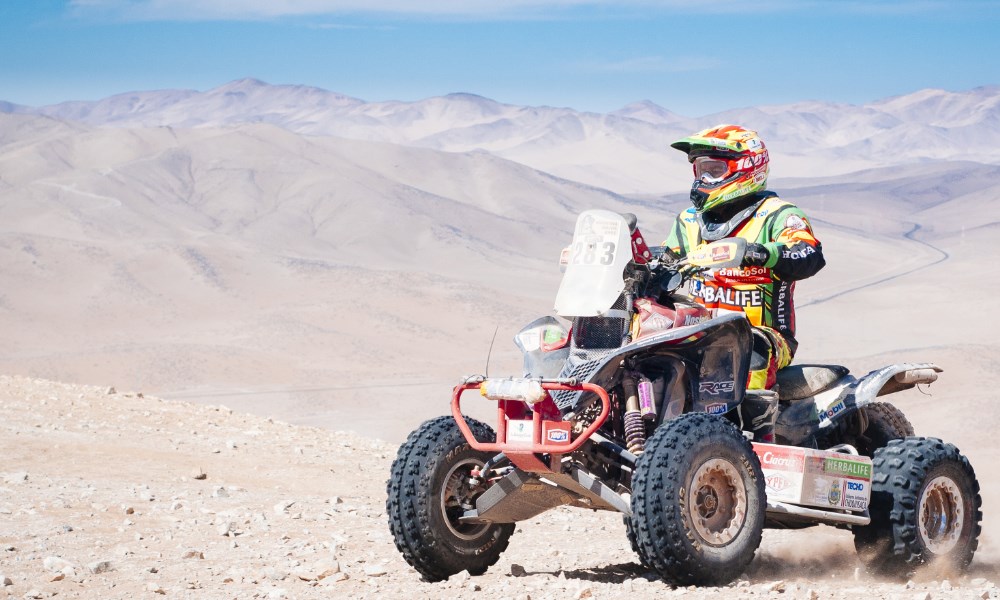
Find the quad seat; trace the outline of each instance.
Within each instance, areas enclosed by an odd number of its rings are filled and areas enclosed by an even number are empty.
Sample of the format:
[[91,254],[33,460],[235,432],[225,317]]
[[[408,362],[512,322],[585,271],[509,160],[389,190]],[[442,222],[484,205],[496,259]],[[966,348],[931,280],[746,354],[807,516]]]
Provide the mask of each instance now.
[[776,375],[776,379],[779,396],[781,401],[793,401],[811,397],[829,388],[836,382],[846,376],[849,372],[848,368],[837,365],[791,365],[779,370]]

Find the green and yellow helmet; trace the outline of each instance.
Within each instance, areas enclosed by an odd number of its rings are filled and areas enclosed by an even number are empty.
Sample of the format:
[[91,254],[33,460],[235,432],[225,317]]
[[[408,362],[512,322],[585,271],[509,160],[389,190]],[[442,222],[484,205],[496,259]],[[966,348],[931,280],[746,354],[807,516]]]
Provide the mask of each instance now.
[[691,189],[691,200],[698,212],[710,211],[748,195],[765,189],[769,170],[768,151],[756,132],[734,125],[718,125],[674,142],[670,146],[686,153],[693,166],[695,179]]

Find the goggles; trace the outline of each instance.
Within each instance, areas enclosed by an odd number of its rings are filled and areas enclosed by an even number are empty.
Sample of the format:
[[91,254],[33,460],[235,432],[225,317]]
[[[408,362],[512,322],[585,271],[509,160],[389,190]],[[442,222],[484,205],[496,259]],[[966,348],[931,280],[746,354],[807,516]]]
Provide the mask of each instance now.
[[692,161],[695,178],[706,183],[716,183],[720,182],[733,172],[730,161],[724,158],[720,158],[709,156],[699,156]]

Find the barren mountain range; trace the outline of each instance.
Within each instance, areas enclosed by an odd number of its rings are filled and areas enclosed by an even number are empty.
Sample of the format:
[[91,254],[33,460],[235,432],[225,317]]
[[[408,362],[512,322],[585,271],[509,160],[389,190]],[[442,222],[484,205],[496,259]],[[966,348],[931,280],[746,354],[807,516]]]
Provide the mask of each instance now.
[[455,94],[416,101],[366,101],[308,86],[274,85],[244,78],[204,92],[181,90],[130,92],[91,102],[70,102],[35,108],[0,103],[0,112],[43,115],[93,126],[190,128],[266,123],[300,134],[412,145],[451,152],[485,151],[564,178],[627,193],[662,193],[675,187],[678,176],[687,176],[686,167],[667,146],[670,140],[721,122],[750,123],[766,135],[778,175],[840,175],[872,166],[895,165],[928,160],[967,160],[997,162],[1000,156],[995,140],[1000,129],[1000,88],[988,87],[957,93],[929,89],[860,106],[817,102],[742,108],[694,118],[677,115],[648,101],[634,103],[605,115],[560,107],[532,107],[506,104],[471,94]]
[[[772,189],[805,209],[824,247],[829,266],[797,287],[800,362],[835,362],[861,373],[891,362],[932,361],[946,370],[925,396],[914,390],[895,399],[921,433],[956,442],[980,473],[986,518],[976,574],[996,581],[997,534],[991,516],[1000,496],[995,442],[1000,288],[996,272],[1000,185],[1000,90],[988,87],[961,93],[927,90],[862,106],[813,103],[740,109],[698,118],[682,117],[645,101],[608,114],[583,113],[567,108],[513,106],[466,94],[408,102],[367,102],[322,90],[241,80],[207,91],[131,92],[98,101],[29,108],[0,102],[0,374],[122,389],[235,410],[397,443],[424,419],[446,412],[449,390],[460,376],[472,373],[519,373],[520,359],[509,340],[521,325],[550,311],[559,278],[558,257],[578,212],[589,207],[634,212],[650,240],[661,240],[674,213],[685,207],[691,171],[681,154],[667,147],[672,140],[717,122],[736,122],[758,129],[772,153]],[[10,381],[7,408],[44,396],[66,413],[67,394],[20,379]],[[517,593],[563,598],[547,579]],[[363,514],[378,512],[377,485],[358,501]],[[572,572],[599,568],[593,555],[579,552]],[[10,484],[0,507],[18,505]],[[633,580],[635,573],[611,573],[611,581]],[[401,589],[416,576],[400,567]],[[882,597],[915,592],[886,587]]]

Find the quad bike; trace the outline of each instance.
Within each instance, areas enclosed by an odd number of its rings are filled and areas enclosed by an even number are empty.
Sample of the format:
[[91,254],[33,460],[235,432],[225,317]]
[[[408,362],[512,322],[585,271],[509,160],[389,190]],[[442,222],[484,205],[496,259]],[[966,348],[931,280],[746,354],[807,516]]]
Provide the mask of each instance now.
[[[424,422],[400,447],[387,484],[387,512],[392,535],[405,560],[428,581],[443,580],[461,571],[482,575],[507,547],[515,524],[562,505],[622,512],[630,544],[643,564],[673,585],[721,585],[736,579],[752,561],[765,527],[798,528],[822,523],[852,530],[860,559],[874,573],[903,574],[926,562],[943,561],[961,570],[969,564],[977,547],[981,518],[979,486],[969,461],[952,445],[933,438],[917,437],[903,413],[878,397],[935,381],[941,369],[933,364],[894,364],[856,378],[840,365],[794,365],[781,370],[774,390],[747,390],[752,330],[743,313],[712,314],[682,291],[687,279],[741,266],[745,242],[737,238],[722,239],[680,259],[667,250],[649,250],[632,216],[592,209],[579,215],[572,244],[564,253],[565,272],[555,302],[556,313],[573,321],[569,330],[556,317],[540,317],[514,337],[524,356],[524,376],[501,379],[470,376],[453,390],[451,415]],[[471,389],[497,405],[496,429],[461,414],[462,395]]]

